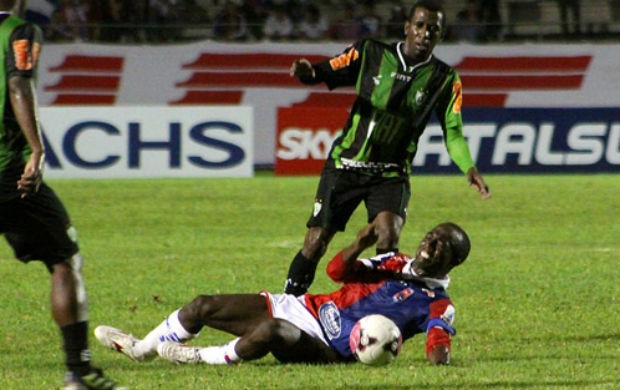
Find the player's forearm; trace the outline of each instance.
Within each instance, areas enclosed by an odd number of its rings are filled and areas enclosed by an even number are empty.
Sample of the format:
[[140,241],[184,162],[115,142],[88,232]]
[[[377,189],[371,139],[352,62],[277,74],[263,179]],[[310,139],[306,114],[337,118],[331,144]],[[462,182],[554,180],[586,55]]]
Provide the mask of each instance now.
[[462,136],[455,136],[449,137],[446,143],[447,149],[449,154],[451,158],[454,162],[465,175],[469,169],[475,166],[468,146],[466,141]]
[[450,335],[447,331],[438,326],[434,326],[429,329],[427,333],[426,353],[427,359],[430,363],[437,365],[442,365],[449,364],[450,360],[450,348],[451,344]]
[[31,79],[19,77],[12,77],[9,81],[10,100],[17,121],[29,145],[33,155],[42,158],[44,154],[44,147],[40,131],[38,125],[36,111],[36,106],[34,91],[34,87]]

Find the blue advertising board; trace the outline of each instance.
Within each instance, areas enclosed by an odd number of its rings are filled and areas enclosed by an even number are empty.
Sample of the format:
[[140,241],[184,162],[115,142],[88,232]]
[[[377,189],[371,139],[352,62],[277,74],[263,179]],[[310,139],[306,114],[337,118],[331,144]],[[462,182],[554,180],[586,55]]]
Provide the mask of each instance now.
[[[537,108],[506,108],[498,109],[478,108],[463,110],[464,131],[474,160],[479,170],[486,173],[620,173],[620,108],[547,109]],[[459,173],[458,168],[451,162],[443,145],[443,139],[438,124],[434,120],[420,140],[413,168],[413,173]]]

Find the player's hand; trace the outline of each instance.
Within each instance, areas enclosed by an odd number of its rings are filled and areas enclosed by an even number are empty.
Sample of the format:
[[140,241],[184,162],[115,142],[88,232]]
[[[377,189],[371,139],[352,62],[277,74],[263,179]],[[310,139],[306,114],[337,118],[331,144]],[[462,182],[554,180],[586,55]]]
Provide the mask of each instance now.
[[292,64],[290,68],[290,75],[294,77],[301,78],[315,78],[315,72],[310,62],[307,59],[303,58],[301,59],[295,60]]
[[491,193],[489,187],[485,184],[484,180],[475,167],[471,167],[467,172],[467,178],[469,185],[477,191],[478,191],[482,199],[488,199],[491,197]]
[[43,161],[43,153],[32,153],[28,161],[20,178],[17,182],[17,188],[21,193],[22,198],[26,197],[37,192],[42,182],[43,172],[42,173]]

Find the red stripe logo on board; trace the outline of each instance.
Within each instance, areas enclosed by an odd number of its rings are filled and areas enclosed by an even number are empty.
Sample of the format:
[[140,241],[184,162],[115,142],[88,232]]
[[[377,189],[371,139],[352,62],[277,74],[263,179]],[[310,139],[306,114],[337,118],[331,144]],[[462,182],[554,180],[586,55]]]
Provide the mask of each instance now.
[[51,105],[113,105],[116,101],[124,63],[124,57],[72,54],[68,54],[60,64],[49,69],[50,73],[59,73],[60,77],[55,84],[45,86],[44,90],[58,93]]

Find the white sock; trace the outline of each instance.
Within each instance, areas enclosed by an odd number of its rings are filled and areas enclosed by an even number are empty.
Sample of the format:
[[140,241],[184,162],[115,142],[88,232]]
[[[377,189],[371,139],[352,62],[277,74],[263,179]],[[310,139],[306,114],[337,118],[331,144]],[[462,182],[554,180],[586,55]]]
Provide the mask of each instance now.
[[226,344],[219,346],[206,347],[199,350],[199,354],[203,363],[215,365],[228,364],[233,364],[237,362],[241,361],[241,358],[236,354],[235,347],[239,340],[238,338]]
[[181,324],[178,318],[178,314],[180,310],[176,310],[167,317],[164,321],[151,331],[140,341],[134,346],[134,350],[138,353],[146,355],[151,354],[155,352],[158,344],[164,341],[184,342],[197,336],[197,334],[193,334],[187,331]]

